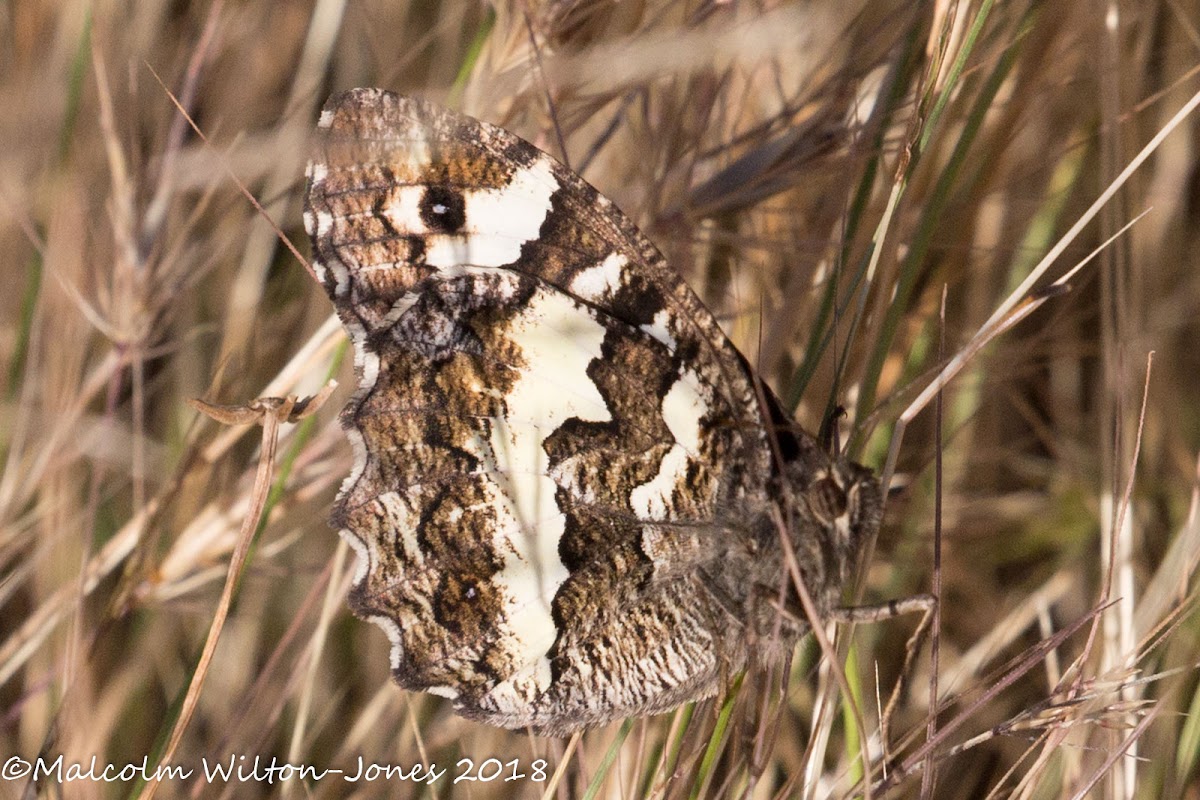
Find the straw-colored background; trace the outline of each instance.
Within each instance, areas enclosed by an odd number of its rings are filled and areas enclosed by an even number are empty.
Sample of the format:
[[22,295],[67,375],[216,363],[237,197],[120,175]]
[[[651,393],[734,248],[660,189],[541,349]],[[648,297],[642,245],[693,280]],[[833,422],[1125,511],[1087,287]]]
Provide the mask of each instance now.
[[[548,782],[452,782],[457,759],[546,760],[559,797],[854,796],[864,748],[881,780],[876,700],[893,686],[912,619],[857,629],[848,668],[866,732],[844,706],[814,722],[814,700],[832,680],[803,645],[786,684],[744,686],[726,728],[713,703],[683,714],[591,732],[575,743],[511,734],[459,720],[440,699],[405,694],[389,683],[385,636],[349,615],[343,597],[353,563],[323,519],[351,456],[333,417],[353,383],[329,303],[272,227],[308,253],[299,215],[306,144],[319,107],[332,91],[367,84],[419,94],[508,127],[569,162],[635,218],[720,318],[729,333],[813,431],[836,403],[847,408],[841,435],[864,462],[881,469],[897,419],[937,374],[940,335],[946,359],[959,352],[1075,222],[1087,222],[1036,285],[1044,288],[1143,212],[1148,212],[1020,324],[981,349],[947,388],[942,415],[940,692],[946,703],[926,761],[930,651],[927,645],[892,728],[892,796],[981,797],[1198,797],[1197,625],[1191,602],[1199,530],[1191,512],[1200,442],[1200,274],[1195,256],[1196,118],[1187,116],[1093,218],[1086,211],[1200,88],[1200,5],[1195,2],[741,2],[601,0],[546,2],[206,2],[30,0],[0,6],[0,735],[0,763],[15,756],[120,765],[162,757],[216,610],[260,455],[258,428],[225,428],[197,415],[187,398],[238,404],[263,395],[312,394],[333,371],[343,386],[310,424],[284,427],[267,519],[248,560],[212,666],[171,762],[189,767],[242,755],[325,769],[435,761],[450,773],[430,787],[401,781],[163,782],[159,797],[539,797]],[[930,403],[906,429],[884,529],[863,578],[869,602],[932,589],[936,423]],[[140,782],[2,780],[0,796],[137,797]],[[998,735],[958,754],[951,748],[995,728]],[[174,96],[208,139],[205,145],[179,115]],[[755,727],[754,700],[764,696],[771,716]],[[1074,626],[1078,630],[1050,649],[1037,644]],[[235,177],[262,203],[264,216],[239,192]]]

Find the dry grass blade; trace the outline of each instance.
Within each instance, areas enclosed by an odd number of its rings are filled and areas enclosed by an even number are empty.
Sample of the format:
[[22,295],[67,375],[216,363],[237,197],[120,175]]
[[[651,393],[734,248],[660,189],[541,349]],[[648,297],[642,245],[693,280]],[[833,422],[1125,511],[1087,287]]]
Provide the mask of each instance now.
[[[179,714],[161,756],[160,763],[171,764],[181,740],[194,714],[250,548],[261,522],[271,485],[280,424],[298,422],[318,411],[337,385],[331,382],[320,394],[310,398],[261,398],[243,406],[215,405],[195,399],[190,402],[197,410],[226,425],[260,424],[262,428],[261,450],[251,496],[250,512],[245,516],[230,562],[223,589],[204,644],[204,648],[194,670]],[[157,776],[147,782],[140,796],[152,800],[161,784]]]
[[920,769],[925,763],[930,751],[936,750],[955,730],[972,720],[977,711],[995,699],[1003,690],[1032,669],[1049,653],[1057,649],[1069,638],[1097,616],[1102,609],[1096,610],[1038,644],[1022,656],[1019,662],[1012,665],[994,682],[989,685],[975,700],[944,725],[940,726],[938,736],[926,742],[903,760],[880,785],[880,791],[898,784]]

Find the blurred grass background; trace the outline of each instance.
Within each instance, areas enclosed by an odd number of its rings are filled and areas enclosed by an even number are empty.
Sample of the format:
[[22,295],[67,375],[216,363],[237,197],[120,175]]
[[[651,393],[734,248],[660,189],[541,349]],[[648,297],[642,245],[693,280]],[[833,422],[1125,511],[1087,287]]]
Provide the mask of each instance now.
[[[899,414],[936,376],[940,354],[955,354],[1199,87],[1200,2],[1131,2],[564,0],[513,2],[208,2],[25,0],[0,6],[0,451],[0,755],[125,765],[162,752],[206,639],[260,454],[257,428],[224,428],[195,414],[188,397],[236,404],[263,395],[312,394],[332,373],[343,386],[312,422],[283,429],[275,491],[197,707],[172,763],[189,766],[239,755],[333,768],[434,761],[451,773],[432,787],[398,781],[164,782],[161,797],[540,797],[846,797],[861,794],[860,742],[881,780],[876,702],[894,683],[913,620],[856,628],[848,669],[862,715],[814,713],[831,679],[806,643],[783,679],[750,675],[735,702],[594,731],[574,742],[539,739],[464,722],[437,698],[403,693],[389,683],[385,636],[348,615],[343,599],[353,563],[323,519],[351,456],[333,417],[353,385],[329,302],[280,240],[274,225],[307,254],[299,213],[306,145],[320,105],[335,90],[368,84],[422,95],[510,128],[571,164],[640,223],[811,430],[844,405],[843,434],[866,463],[881,469]],[[1196,121],[1187,116],[1061,254],[1043,287],[1149,209],[1052,299],[983,349],[945,390],[942,429],[940,713],[928,763],[921,748],[930,714],[928,646],[893,723],[888,796],[1196,798],[1200,735],[1194,572],[1200,541],[1195,513],[1200,417],[1200,276],[1196,254]],[[866,602],[930,590],[935,536],[935,416],[928,406],[907,427],[884,529],[862,580]],[[556,782],[451,782],[457,759],[546,760]],[[1,796],[123,797],[145,795],[140,782],[0,782]],[[180,116],[173,95],[207,136],[205,145]],[[239,192],[233,175],[261,202],[269,221]],[[1148,351],[1156,353],[1141,417]]]

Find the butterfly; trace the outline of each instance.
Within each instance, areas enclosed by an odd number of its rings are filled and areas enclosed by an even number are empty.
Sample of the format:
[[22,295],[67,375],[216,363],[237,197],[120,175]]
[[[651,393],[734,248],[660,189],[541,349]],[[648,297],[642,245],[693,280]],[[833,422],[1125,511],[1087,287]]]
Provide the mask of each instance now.
[[833,608],[860,545],[877,531],[882,511],[881,489],[869,470],[828,451],[793,422],[695,294],[625,215],[579,176],[531,144],[500,128],[423,101],[376,89],[355,89],[331,97],[320,116],[315,153],[308,167],[304,215],[316,271],[353,343],[358,388],[340,416],[356,458],[334,506],[331,521],[358,556],[349,602],[356,615],[379,625],[391,640],[391,674],[403,688],[450,697],[458,714],[495,725],[557,736],[627,716],[656,714],[717,693],[724,678],[756,657],[789,649],[808,628],[786,567],[785,547],[794,552],[804,583],[821,615]]

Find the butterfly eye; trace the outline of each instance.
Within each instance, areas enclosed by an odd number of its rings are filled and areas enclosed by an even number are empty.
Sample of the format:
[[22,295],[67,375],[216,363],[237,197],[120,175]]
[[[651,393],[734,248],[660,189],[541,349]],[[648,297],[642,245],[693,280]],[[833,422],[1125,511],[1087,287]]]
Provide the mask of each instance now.
[[465,225],[465,204],[463,195],[451,187],[441,186],[431,186],[426,189],[420,204],[420,216],[423,223],[433,232],[452,233],[459,231]]
[[809,506],[814,515],[823,523],[831,525],[847,511],[848,501],[846,494],[838,483],[832,477],[826,476],[816,481],[807,488],[806,495]]

